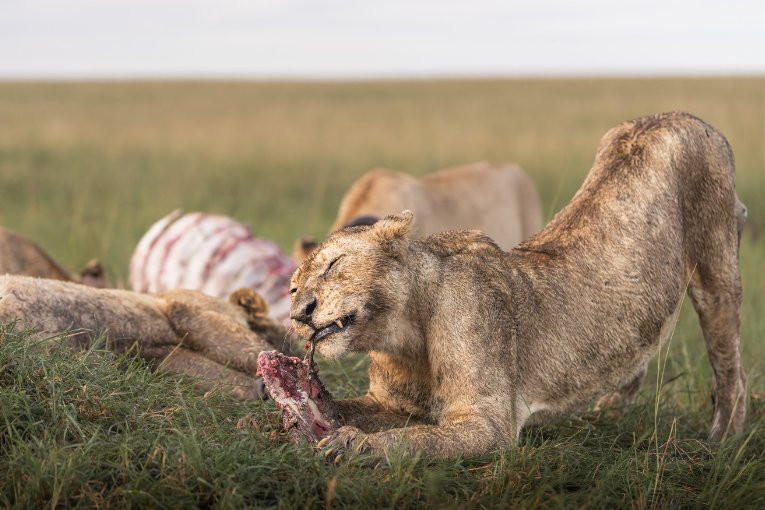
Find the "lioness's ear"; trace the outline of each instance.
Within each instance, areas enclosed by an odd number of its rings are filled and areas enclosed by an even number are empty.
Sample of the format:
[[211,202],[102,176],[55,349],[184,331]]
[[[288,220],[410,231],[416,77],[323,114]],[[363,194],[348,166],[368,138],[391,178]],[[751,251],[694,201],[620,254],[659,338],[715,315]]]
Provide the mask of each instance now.
[[80,273],[79,278],[79,282],[85,285],[97,288],[104,288],[109,286],[109,282],[106,276],[105,271],[101,263],[96,259],[89,261],[85,267]]
[[410,230],[414,216],[411,210],[406,210],[397,215],[390,215],[378,221],[371,227],[370,232],[379,239],[384,241],[388,241],[406,236]]
[[308,257],[308,255],[319,245],[313,238],[307,237],[301,237],[294,243],[293,252],[293,258],[295,262],[299,264]]

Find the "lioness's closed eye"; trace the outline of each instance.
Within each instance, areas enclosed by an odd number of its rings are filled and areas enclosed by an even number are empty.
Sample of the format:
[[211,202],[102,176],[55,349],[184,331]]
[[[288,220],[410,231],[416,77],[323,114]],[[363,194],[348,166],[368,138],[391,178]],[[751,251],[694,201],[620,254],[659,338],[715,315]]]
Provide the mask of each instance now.
[[339,255],[332,260],[328,266],[323,276],[326,277],[328,276],[335,265],[344,255]]

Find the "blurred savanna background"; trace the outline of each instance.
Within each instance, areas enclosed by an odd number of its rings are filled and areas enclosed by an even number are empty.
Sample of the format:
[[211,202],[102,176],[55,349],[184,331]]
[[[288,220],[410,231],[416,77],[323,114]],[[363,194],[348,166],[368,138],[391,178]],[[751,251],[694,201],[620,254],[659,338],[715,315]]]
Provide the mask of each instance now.
[[185,81],[64,83],[0,82],[0,146],[2,150],[2,222],[40,240],[63,264],[78,266],[92,255],[104,259],[112,277],[124,277],[130,252],[148,225],[174,208],[226,213],[252,225],[258,235],[276,240],[287,251],[298,234],[325,235],[344,192],[355,179],[372,168],[383,167],[420,175],[453,165],[483,160],[517,162],[534,178],[541,192],[548,219],[568,201],[590,168],[599,139],[611,127],[624,120],[652,113],[676,110],[691,111],[724,132],[736,152],[740,198],[750,207],[749,229],[762,229],[762,194],[765,190],[763,127],[765,120],[765,80],[758,78],[692,78],[510,79],[326,82]]
[[[327,466],[308,450],[284,444],[272,405],[238,403],[221,396],[202,401],[184,381],[143,374],[141,364],[94,353],[29,360],[23,347],[5,345],[0,364],[4,432],[0,432],[0,471],[9,473],[0,485],[0,506],[328,506],[504,506],[757,506],[765,502],[765,396],[765,278],[761,270],[765,255],[765,62],[748,43],[765,40],[749,31],[754,11],[735,11],[743,29],[719,54],[692,38],[697,31],[731,17],[702,2],[684,30],[666,31],[671,22],[656,21],[652,35],[663,47],[634,52],[634,61],[614,55],[633,43],[584,44],[593,61],[558,49],[585,39],[563,37],[554,45],[526,48],[516,73],[509,40],[472,68],[469,51],[453,51],[467,64],[449,58],[450,44],[434,51],[437,32],[425,32],[421,51],[411,23],[398,34],[411,54],[396,50],[376,68],[374,47],[362,66],[335,43],[319,47],[331,64],[325,71],[307,49],[304,75],[293,52],[294,68],[273,66],[248,56],[247,47],[205,70],[185,53],[179,60],[194,63],[187,72],[161,60],[178,49],[159,47],[156,57],[112,62],[107,51],[77,54],[87,36],[118,47],[122,58],[130,45],[96,27],[92,34],[62,37],[74,45],[71,69],[64,59],[39,60],[40,49],[18,27],[32,9],[0,7],[1,19],[0,52],[0,94],[0,225],[29,236],[71,271],[95,256],[102,260],[113,282],[124,285],[130,254],[151,223],[176,208],[224,213],[252,226],[257,236],[274,240],[288,254],[299,235],[323,238],[349,185],[364,172],[379,166],[421,175],[449,166],[482,160],[518,162],[538,185],[547,221],[569,201],[591,166],[600,136],[622,120],[675,109],[694,113],[727,135],[736,156],[738,194],[750,211],[740,250],[743,287],[741,346],[751,392],[749,425],[745,435],[721,446],[705,442],[711,414],[711,374],[696,316],[687,302],[672,338],[655,364],[635,405],[622,420],[587,412],[523,435],[518,449],[486,457],[436,464],[417,459],[394,459],[387,470]],[[555,23],[563,3],[545,0],[520,36],[539,25],[542,37],[589,19],[595,28],[619,16],[602,15],[603,2],[591,2],[564,28]],[[336,395],[363,393],[366,384],[363,356],[323,367],[323,379]],[[77,397],[101,408],[101,414],[59,412],[82,386],[101,387],[102,394]],[[471,9],[447,1],[437,20],[451,19]],[[270,13],[270,28],[289,12],[254,2]],[[147,433],[133,422],[137,410],[153,419]],[[234,424],[248,414],[259,426],[242,431]],[[60,387],[35,385],[34,377],[58,379]],[[651,19],[650,9],[628,3],[633,12]],[[164,1],[158,13],[174,13],[178,3]],[[73,15],[54,10],[74,32]],[[152,52],[153,35],[138,45],[140,51]],[[327,33],[340,26],[319,17]],[[312,23],[286,25],[288,35]],[[409,8],[394,3],[394,13],[404,16]],[[42,27],[56,25],[50,13]],[[288,2],[297,13],[302,2]]]

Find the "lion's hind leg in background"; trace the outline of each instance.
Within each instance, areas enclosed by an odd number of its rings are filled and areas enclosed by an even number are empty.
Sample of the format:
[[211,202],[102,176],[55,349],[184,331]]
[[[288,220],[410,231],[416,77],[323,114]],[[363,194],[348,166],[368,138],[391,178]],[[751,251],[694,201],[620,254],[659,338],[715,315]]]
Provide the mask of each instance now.
[[689,188],[685,190],[685,239],[689,268],[691,275],[688,291],[699,318],[709,359],[714,375],[712,393],[714,416],[710,437],[716,441],[743,430],[747,404],[746,377],[741,366],[740,345],[740,317],[742,294],[738,255],[741,232],[746,218],[746,209],[735,194],[735,169],[731,149],[724,137],[714,129],[705,126],[705,137],[699,135],[696,139],[706,139],[707,143],[698,165],[691,165],[692,172],[705,174],[687,180]]

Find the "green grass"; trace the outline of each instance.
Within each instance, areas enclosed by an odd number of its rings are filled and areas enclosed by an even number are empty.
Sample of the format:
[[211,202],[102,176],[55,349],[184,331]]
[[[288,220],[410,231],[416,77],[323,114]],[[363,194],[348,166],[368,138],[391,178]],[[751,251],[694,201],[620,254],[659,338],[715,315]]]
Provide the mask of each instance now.
[[[742,310],[742,352],[751,392],[746,433],[720,446],[705,441],[711,418],[711,374],[696,316],[686,302],[660,372],[655,363],[637,400],[624,418],[616,419],[585,411],[553,425],[525,431],[516,449],[438,464],[415,458],[393,458],[389,468],[370,470],[355,466],[328,467],[306,447],[292,446],[279,431],[279,418],[270,404],[238,402],[217,394],[203,399],[186,380],[152,374],[142,362],[95,350],[84,353],[55,349],[48,353],[25,342],[26,335],[4,324],[0,344],[0,507],[92,506],[105,507],[308,507],[372,505],[386,507],[761,507],[765,504],[765,316],[765,277],[760,270],[765,254],[765,79],[549,80],[349,83],[0,83],[0,224],[31,236],[71,270],[96,255],[104,260],[113,279],[124,280],[132,248],[151,223],[175,207],[223,212],[252,224],[259,235],[276,240],[286,251],[301,233],[323,237],[346,187],[364,171],[379,165],[422,174],[444,166],[482,159],[518,161],[537,182],[549,217],[569,200],[590,167],[599,137],[619,121],[648,113],[679,109],[691,111],[720,129],[731,140],[737,159],[739,194],[750,210],[740,257],[745,298]],[[322,363],[322,377],[336,396],[359,394],[366,386],[364,357],[355,357],[340,363]],[[257,427],[237,428],[239,419],[251,415]]]
[[[243,403],[221,395],[200,398],[183,379],[154,375],[142,361],[93,350],[83,353],[58,348],[47,354],[29,345],[23,332],[14,332],[12,326],[0,329],[0,410],[0,507],[30,508],[65,506],[133,507],[323,507],[329,498],[337,506],[409,507],[602,506],[667,507],[671,506],[756,507],[765,504],[765,461],[761,456],[765,443],[765,404],[761,397],[753,400],[748,434],[719,446],[704,441],[707,416],[675,397],[672,386],[662,389],[660,410],[654,415],[654,395],[650,384],[624,418],[617,420],[587,412],[551,426],[525,431],[517,448],[476,458],[437,463],[409,457],[392,457],[390,467],[371,470],[352,464],[336,467],[325,464],[308,446],[292,446],[279,431],[279,416],[268,403]],[[335,380],[345,378],[334,369]],[[236,426],[246,417],[247,427]]]

